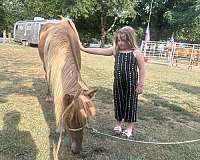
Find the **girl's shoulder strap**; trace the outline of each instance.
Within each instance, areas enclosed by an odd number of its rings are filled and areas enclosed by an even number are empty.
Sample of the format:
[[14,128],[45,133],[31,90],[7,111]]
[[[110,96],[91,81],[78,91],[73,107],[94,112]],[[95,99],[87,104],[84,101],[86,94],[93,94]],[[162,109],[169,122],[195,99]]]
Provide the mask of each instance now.
[[139,53],[139,55],[142,54],[141,50],[138,48],[133,48],[133,53],[136,58]]
[[132,48],[133,52],[141,52],[139,48]]

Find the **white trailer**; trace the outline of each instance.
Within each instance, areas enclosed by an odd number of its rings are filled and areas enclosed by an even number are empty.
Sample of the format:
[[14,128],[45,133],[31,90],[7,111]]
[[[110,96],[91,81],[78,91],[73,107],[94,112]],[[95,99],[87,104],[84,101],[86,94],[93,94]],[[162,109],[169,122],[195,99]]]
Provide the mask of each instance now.
[[35,20],[17,21],[14,25],[14,41],[19,42],[25,45],[28,45],[33,44],[38,45],[39,41],[39,33],[42,26],[43,25],[46,23],[57,23],[61,20],[46,20],[43,19],[39,20]]

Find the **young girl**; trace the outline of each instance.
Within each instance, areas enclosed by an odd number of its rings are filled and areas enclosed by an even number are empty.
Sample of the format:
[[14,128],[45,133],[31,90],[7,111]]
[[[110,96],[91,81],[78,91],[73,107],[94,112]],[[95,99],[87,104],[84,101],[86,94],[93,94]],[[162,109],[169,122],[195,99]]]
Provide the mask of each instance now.
[[[92,54],[109,56],[114,55],[115,59],[114,72],[114,78],[113,89],[114,99],[115,117],[116,121],[115,125],[114,130],[115,135],[123,134],[128,138],[132,136],[133,130],[135,129],[134,122],[136,122],[137,115],[137,111],[138,95],[142,93],[144,88],[144,77],[145,71],[144,66],[144,59],[143,55],[138,48],[136,41],[136,36],[135,32],[133,28],[129,26],[126,26],[116,31],[113,41],[113,46],[109,48],[85,48],[82,46],[80,47],[82,51]],[[122,132],[122,122],[123,120],[128,123],[127,128]],[[138,80],[138,68],[139,70],[139,83]]]

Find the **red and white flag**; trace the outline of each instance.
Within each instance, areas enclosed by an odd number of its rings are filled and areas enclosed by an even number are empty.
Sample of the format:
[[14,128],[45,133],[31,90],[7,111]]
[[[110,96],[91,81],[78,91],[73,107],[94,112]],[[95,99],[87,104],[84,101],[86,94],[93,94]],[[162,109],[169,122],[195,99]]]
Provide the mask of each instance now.
[[148,24],[145,34],[145,40],[146,42],[150,41],[150,33],[149,26]]

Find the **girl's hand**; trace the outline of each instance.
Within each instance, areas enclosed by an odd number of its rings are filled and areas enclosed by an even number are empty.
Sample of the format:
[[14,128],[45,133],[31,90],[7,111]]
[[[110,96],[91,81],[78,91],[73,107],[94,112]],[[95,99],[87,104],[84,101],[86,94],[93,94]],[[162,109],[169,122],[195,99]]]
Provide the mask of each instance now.
[[138,94],[142,94],[144,89],[144,86],[138,85],[136,88],[137,95]]

